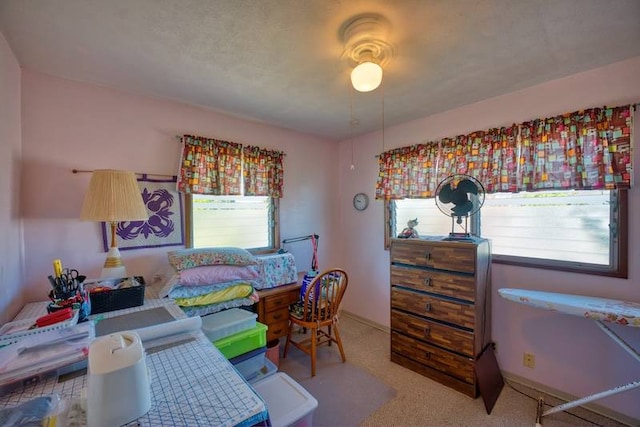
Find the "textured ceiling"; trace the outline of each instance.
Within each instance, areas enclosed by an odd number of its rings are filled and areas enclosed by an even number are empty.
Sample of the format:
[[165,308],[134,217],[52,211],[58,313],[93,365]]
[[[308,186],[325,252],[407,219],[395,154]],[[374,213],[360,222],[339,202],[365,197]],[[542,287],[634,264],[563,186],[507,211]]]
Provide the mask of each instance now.
[[[0,28],[23,67],[52,75],[207,107],[269,124],[336,140],[381,129],[383,118],[386,127],[640,55],[640,0],[195,0],[1,0],[0,5]],[[395,52],[385,69],[383,88],[370,93],[354,92],[352,100],[355,125],[350,129],[350,66],[342,57],[341,25],[360,13],[381,13],[390,23],[389,41]]]

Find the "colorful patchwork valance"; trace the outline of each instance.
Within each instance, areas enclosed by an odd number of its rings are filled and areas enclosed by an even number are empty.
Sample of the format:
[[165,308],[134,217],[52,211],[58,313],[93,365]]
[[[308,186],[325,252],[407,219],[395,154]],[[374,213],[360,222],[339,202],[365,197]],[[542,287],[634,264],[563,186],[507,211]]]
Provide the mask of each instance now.
[[282,197],[283,177],[283,152],[267,150],[251,146],[244,147],[240,144],[197,136],[185,135],[181,138],[183,145],[183,149],[177,183],[178,191],[185,193],[216,195],[234,195]]
[[509,127],[479,131],[453,138],[445,138],[439,141],[399,148],[382,153],[379,157],[379,173],[376,185],[376,198],[394,199],[434,197],[438,183],[451,174],[466,174],[477,178],[489,193],[551,190],[556,189],[630,189],[632,168],[631,151],[631,125],[632,117],[630,105],[611,108],[594,108],[544,119],[538,119]]

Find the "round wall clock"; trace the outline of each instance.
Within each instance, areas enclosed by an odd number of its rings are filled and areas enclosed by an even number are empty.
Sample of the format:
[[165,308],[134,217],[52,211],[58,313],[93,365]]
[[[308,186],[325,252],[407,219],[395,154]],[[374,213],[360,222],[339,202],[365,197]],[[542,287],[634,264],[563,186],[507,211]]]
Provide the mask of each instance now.
[[368,207],[369,201],[367,194],[363,193],[358,193],[354,196],[353,201],[353,205],[355,209],[359,211],[363,211]]

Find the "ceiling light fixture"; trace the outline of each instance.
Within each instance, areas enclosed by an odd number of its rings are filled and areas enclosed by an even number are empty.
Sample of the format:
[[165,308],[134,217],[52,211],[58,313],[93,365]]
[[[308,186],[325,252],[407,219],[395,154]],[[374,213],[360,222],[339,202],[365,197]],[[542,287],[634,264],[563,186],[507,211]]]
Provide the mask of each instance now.
[[383,69],[393,54],[393,50],[390,44],[385,41],[388,35],[389,23],[384,17],[376,14],[362,14],[345,23],[342,30],[343,40],[345,47],[343,54],[354,68],[351,73],[351,82],[354,89],[360,92],[367,92],[372,91],[379,87],[382,81]]
[[361,92],[368,92],[376,89],[382,81],[383,73],[382,67],[376,62],[371,53],[367,52],[365,55],[361,56],[359,64],[351,71],[351,80],[353,88]]

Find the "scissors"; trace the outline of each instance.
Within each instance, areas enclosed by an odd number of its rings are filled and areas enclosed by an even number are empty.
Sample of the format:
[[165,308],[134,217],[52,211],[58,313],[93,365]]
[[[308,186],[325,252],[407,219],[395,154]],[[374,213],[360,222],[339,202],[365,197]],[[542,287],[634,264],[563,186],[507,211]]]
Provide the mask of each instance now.
[[77,270],[73,269],[64,269],[62,274],[60,276],[60,280],[62,287],[62,292],[65,293],[73,291],[77,289],[79,281],[79,274]]
[[78,271],[74,269],[70,269],[66,268],[60,276],[63,280],[69,284],[72,283],[78,279],[79,275]]

